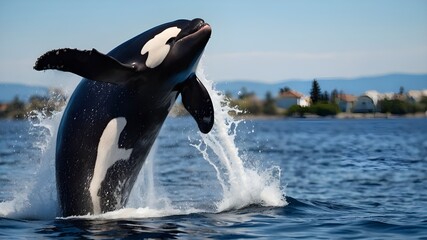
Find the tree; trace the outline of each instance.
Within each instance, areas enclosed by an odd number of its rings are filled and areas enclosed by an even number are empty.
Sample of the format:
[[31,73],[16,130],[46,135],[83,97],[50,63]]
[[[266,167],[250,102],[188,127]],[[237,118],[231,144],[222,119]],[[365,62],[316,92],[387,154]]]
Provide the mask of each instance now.
[[323,91],[325,92],[321,95],[320,100],[324,102],[329,102],[329,93],[327,91]]
[[255,96],[255,93],[253,92],[249,92],[246,87],[241,87],[243,88],[239,91],[238,96],[238,98],[241,100],[251,97]]
[[321,92],[320,87],[316,79],[314,79],[312,83],[312,87],[310,91],[310,98],[313,104],[317,103],[320,99],[320,96]]
[[385,99],[379,102],[380,110],[383,113],[389,113],[399,115],[403,115],[409,113],[415,112],[416,111],[411,108],[410,104],[398,99],[394,99],[388,100],[390,99]]
[[271,92],[267,92],[266,95],[266,99],[263,105],[263,113],[267,115],[273,115],[277,114],[277,111],[275,101],[273,97],[272,96]]
[[15,96],[12,102],[10,103],[9,108],[11,109],[20,111],[25,109],[25,104],[24,102],[20,100],[18,96]]
[[402,96],[403,96],[404,92],[404,88],[402,85],[399,89],[399,95]]
[[286,111],[286,115],[289,116],[295,116],[304,117],[304,115],[310,111],[310,107],[304,107],[297,105],[293,105]]
[[338,102],[339,94],[337,89],[335,89],[331,92],[331,96],[330,101],[332,103],[336,103]]
[[324,103],[323,102],[309,107],[309,111],[314,114],[321,116],[326,116],[335,115],[340,112],[338,105],[334,104]]
[[46,97],[35,95],[34,95],[30,97],[29,102],[29,109],[32,110],[41,111],[47,106],[48,102],[49,99]]
[[20,119],[24,118],[26,113],[25,104],[24,102],[20,100],[18,96],[15,96],[13,100],[9,105],[6,112],[6,115],[12,118],[15,118]]
[[284,92],[288,92],[292,90],[288,87],[286,85],[285,87],[280,89],[280,94],[283,94]]

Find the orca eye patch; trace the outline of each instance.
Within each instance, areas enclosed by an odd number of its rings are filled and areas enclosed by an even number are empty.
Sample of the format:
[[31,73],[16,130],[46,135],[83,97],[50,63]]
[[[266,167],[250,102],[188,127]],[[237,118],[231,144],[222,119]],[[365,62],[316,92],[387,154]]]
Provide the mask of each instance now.
[[179,33],[180,33],[181,29],[177,27],[171,27],[164,30],[160,33],[154,36],[153,38],[146,42],[141,50],[141,55],[148,53],[148,56],[146,62],[146,66],[150,68],[154,68],[161,64],[166,57],[171,47],[170,42],[174,40]]

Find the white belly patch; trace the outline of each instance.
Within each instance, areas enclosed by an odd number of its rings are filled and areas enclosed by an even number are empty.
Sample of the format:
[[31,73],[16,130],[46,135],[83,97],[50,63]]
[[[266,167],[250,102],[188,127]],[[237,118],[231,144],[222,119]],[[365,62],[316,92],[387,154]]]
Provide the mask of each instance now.
[[125,127],[127,122],[124,117],[119,117],[111,120],[107,125],[102,134],[98,145],[96,161],[92,180],[89,189],[92,200],[93,206],[94,214],[101,214],[100,198],[98,195],[102,182],[105,178],[107,172],[110,167],[114,165],[114,163],[120,160],[129,160],[132,150],[132,149],[119,148],[119,140],[121,132],[123,131]]

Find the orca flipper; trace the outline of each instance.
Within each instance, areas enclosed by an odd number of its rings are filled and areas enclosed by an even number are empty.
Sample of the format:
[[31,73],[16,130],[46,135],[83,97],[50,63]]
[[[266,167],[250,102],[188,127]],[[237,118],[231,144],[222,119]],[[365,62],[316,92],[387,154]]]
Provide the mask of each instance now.
[[197,75],[192,75],[189,79],[185,81],[181,89],[182,101],[184,106],[197,122],[199,128],[202,133],[209,133],[213,126],[214,122],[214,111],[211,99],[207,90],[196,76]]
[[126,65],[121,63],[115,59],[99,52],[95,49],[89,50],[82,50],[65,48],[63,49],[52,50],[39,57],[35,64],[34,69],[39,71],[43,70],[52,69],[74,73],[90,80],[106,82],[117,84],[124,83],[134,76],[137,71],[137,67],[130,65]]

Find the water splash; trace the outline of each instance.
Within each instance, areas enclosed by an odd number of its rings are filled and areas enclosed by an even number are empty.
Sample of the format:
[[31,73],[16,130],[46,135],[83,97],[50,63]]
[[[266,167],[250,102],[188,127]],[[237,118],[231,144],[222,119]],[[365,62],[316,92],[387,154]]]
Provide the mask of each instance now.
[[227,99],[223,93],[215,90],[213,82],[206,79],[203,68],[199,67],[197,74],[208,90],[213,102],[215,111],[215,124],[210,134],[204,134],[200,133],[201,140],[197,143],[191,144],[201,152],[205,160],[215,169],[217,178],[221,185],[223,192],[223,199],[217,204],[218,212],[233,209],[238,209],[253,204],[258,204],[268,206],[284,206],[287,204],[284,193],[280,186],[280,179],[281,171],[279,167],[273,167],[269,169],[260,169],[253,166],[245,165],[245,160],[241,157],[235,140],[237,133],[237,127],[242,120],[235,120],[230,114],[230,112],[239,113],[240,110],[230,107]]
[[152,209],[156,211],[157,214],[163,210],[174,212],[174,208],[170,200],[165,193],[161,185],[155,181],[154,170],[154,161],[158,147],[157,146],[157,140],[152,147],[148,156],[139,174],[135,184],[129,197],[129,200],[126,206],[128,208],[133,208]]
[[[223,191],[221,201],[216,204],[217,208],[214,212],[220,212],[232,209],[239,209],[254,204],[279,207],[287,204],[283,190],[280,185],[280,178],[281,172],[280,168],[274,166],[268,169],[264,169],[253,166],[245,165],[245,160],[240,156],[238,147],[235,142],[238,133],[237,128],[241,120],[236,120],[231,116],[230,112],[237,114],[240,110],[230,107],[227,98],[220,92],[215,90],[213,82],[207,80],[200,64],[196,73],[207,89],[213,101],[215,112],[215,123],[212,131],[208,134],[199,133],[200,140],[189,139],[192,146],[199,150],[203,157],[213,168]],[[130,197],[129,201],[125,209],[103,214],[97,217],[104,218],[125,218],[131,216],[135,218],[144,217],[155,217],[202,212],[211,212],[211,209],[201,209],[197,206],[175,206],[164,191],[161,185],[155,181],[154,170],[157,147],[157,143],[155,143],[139,175]],[[86,216],[91,218],[94,216]]]
[[51,117],[47,117],[43,112],[37,112],[32,117],[32,125],[29,134],[36,135],[38,140],[32,144],[40,151],[40,163],[34,163],[35,168],[33,181],[29,182],[24,182],[25,186],[24,191],[19,191],[15,192],[13,201],[0,202],[0,216],[6,216],[15,218],[34,219],[52,219],[58,215],[58,208],[57,195],[55,181],[55,173],[54,160],[57,130],[62,116],[62,112],[54,113]]

